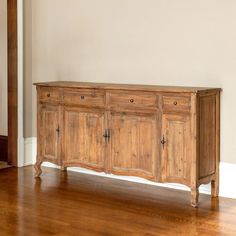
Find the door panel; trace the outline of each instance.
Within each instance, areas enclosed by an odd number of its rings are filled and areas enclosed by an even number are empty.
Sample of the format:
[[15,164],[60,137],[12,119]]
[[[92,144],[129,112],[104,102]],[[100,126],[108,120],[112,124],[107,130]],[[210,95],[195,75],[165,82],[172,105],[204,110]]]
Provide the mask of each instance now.
[[105,143],[103,136],[105,129],[105,112],[100,110],[92,109],[94,110],[88,110],[80,108],[65,108],[65,148],[64,163],[69,164],[75,164],[94,169],[100,170],[104,170]]
[[135,175],[151,179],[155,177],[156,168],[157,142],[156,134],[157,130],[157,119],[156,115],[150,114],[144,114],[124,113],[112,112],[110,118],[110,126],[112,131],[111,144],[111,168],[113,173],[127,175]]
[[162,151],[162,181],[184,183],[188,178],[190,174],[190,169],[187,160],[189,159],[189,155],[191,155],[190,148],[191,141],[190,138],[190,120],[189,116],[179,115],[164,114],[162,122],[162,133],[165,140],[165,144],[163,144]]
[[40,105],[39,113],[39,123],[38,130],[40,143],[39,146],[39,154],[44,160],[48,160],[54,163],[59,164],[59,111],[59,106],[57,106],[42,104],[44,105]]

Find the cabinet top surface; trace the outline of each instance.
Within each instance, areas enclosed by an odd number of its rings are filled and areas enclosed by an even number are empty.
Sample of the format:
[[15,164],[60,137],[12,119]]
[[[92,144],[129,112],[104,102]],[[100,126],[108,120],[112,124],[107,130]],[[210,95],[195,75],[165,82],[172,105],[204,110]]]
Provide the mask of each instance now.
[[167,86],[151,85],[131,84],[121,84],[103,83],[83,82],[77,82],[61,81],[57,81],[55,82],[45,82],[35,83],[33,84],[37,86],[48,87],[52,87],[73,88],[81,88],[86,89],[90,88],[95,89],[119,90],[128,90],[145,91],[166,92],[178,92],[195,93],[202,92],[200,91],[216,90],[220,91],[222,89],[218,88],[200,87],[194,87],[174,86]]

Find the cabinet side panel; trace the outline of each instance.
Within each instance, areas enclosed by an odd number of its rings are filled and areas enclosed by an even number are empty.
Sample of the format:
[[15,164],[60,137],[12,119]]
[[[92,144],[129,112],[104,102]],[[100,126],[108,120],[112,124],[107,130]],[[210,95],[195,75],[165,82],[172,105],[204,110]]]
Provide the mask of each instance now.
[[199,122],[200,122],[199,126],[200,144],[200,158],[199,166],[200,168],[199,177],[200,179],[208,176],[215,173],[215,169],[216,159],[215,161],[216,153],[216,95],[214,94],[209,94],[211,95],[205,94],[207,95],[201,95],[199,101],[200,118]]

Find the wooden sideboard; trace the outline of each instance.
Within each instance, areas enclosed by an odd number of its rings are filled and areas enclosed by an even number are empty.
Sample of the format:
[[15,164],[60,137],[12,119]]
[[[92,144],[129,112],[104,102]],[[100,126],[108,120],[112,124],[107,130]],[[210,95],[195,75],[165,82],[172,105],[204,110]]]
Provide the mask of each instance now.
[[59,165],[63,168],[74,166],[78,166],[94,170],[118,175],[137,176],[157,182],[166,183],[179,183],[188,186],[191,190],[191,203],[195,208],[198,204],[199,186],[211,182],[212,190],[212,197],[218,196],[219,186],[220,125],[220,88],[204,88],[134,85],[106,84],[76,82],[51,82],[47,83],[36,83],[38,103],[37,127],[37,143],[38,147],[36,168],[36,178],[42,174],[41,163],[45,161]]

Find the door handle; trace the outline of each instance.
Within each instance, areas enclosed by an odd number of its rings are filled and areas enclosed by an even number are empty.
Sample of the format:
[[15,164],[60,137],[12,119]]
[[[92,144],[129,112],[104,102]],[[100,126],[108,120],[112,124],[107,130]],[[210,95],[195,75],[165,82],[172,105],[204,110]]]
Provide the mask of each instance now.
[[105,134],[103,134],[103,136],[105,139],[106,142],[108,140],[109,142],[110,136],[110,130],[109,129],[105,129]]
[[56,130],[56,131],[58,134],[59,137],[60,129],[59,124]]
[[111,134],[110,129],[107,129],[107,136],[108,142],[110,140]]
[[161,143],[163,147],[163,150],[166,143],[166,141],[164,135],[163,136],[163,137],[161,141]]
[[105,142],[107,140],[108,136],[107,129],[105,129],[105,134],[104,132],[103,137],[105,138]]

